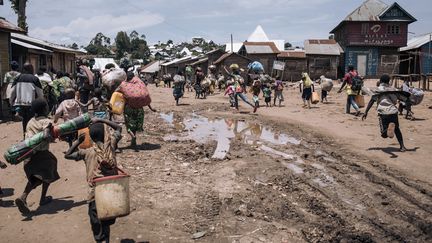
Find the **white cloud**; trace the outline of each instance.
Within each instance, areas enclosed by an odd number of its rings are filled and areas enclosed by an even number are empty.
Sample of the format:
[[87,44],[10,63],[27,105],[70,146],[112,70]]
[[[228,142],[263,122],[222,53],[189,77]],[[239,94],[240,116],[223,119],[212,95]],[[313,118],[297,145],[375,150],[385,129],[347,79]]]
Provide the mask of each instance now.
[[134,14],[128,14],[116,16],[109,14],[94,16],[87,19],[81,17],[71,21],[70,23],[64,26],[56,26],[45,28],[40,27],[30,30],[30,35],[46,40],[59,43],[77,42],[85,44],[89,42],[90,39],[96,35],[96,33],[101,32],[111,37],[120,31],[129,31],[136,30],[157,25],[164,22],[164,17],[158,14],[141,12]]

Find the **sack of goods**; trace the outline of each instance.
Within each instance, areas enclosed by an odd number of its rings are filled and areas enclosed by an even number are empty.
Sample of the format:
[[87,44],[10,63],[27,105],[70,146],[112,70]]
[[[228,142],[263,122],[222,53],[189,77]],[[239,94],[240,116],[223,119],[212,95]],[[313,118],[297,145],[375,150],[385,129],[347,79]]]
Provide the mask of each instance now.
[[149,92],[146,85],[138,77],[134,77],[132,80],[123,82],[121,84],[119,87],[119,92],[123,94],[126,101],[126,104],[130,107],[136,109],[144,107],[150,105],[151,101],[150,93]]
[[326,79],[326,80],[322,82],[321,86],[322,90],[329,92],[331,91],[334,85],[332,80],[328,79]]
[[264,68],[263,66],[260,62],[256,61],[253,62],[248,65],[248,69],[249,69],[255,72],[256,73],[262,73],[264,72]]
[[311,101],[312,104],[318,104],[320,100],[319,94],[317,92],[313,92],[312,94]]
[[123,69],[111,69],[106,72],[102,74],[102,84],[106,87],[110,89],[116,89],[122,82],[126,80],[127,76]]
[[201,86],[203,88],[208,88],[211,84],[211,80],[208,78],[206,78],[202,81]]
[[239,69],[239,65],[237,64],[232,64],[231,66],[230,64],[230,69],[233,70],[238,70]]
[[415,88],[411,90],[410,100],[412,105],[419,105],[422,101],[424,97],[424,91],[420,89],[416,88]]

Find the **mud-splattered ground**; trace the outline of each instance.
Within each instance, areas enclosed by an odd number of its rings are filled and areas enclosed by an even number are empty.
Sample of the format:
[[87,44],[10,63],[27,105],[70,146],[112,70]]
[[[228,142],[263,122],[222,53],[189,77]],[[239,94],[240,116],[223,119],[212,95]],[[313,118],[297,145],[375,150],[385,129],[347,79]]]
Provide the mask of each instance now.
[[[413,122],[401,120],[402,127],[408,146],[418,148],[403,154],[382,148],[398,146],[389,141],[380,139],[373,115],[366,123],[343,114],[344,97],[330,96],[331,103],[309,110],[301,110],[297,105],[297,90],[286,90],[286,107],[260,109],[257,114],[250,114],[251,109],[243,105],[241,113],[235,114],[227,108],[226,99],[220,95],[212,96],[205,100],[194,100],[192,94],[181,100],[182,106],[174,107],[170,89],[152,89],[154,105],[161,112],[151,113],[146,109],[145,132],[139,134],[138,144],[143,144],[136,150],[129,148],[126,133],[121,143],[122,153],[118,154],[118,161],[131,176],[130,187],[132,212],[128,217],[120,218],[111,229],[112,242],[359,242],[432,242],[432,187],[427,170],[428,153],[430,126],[427,106],[415,109],[418,120]],[[61,178],[50,187],[49,194],[54,197],[53,203],[43,207],[37,207],[40,188],[30,195],[29,203],[34,215],[30,218],[22,218],[12,201],[23,191],[26,180],[21,166],[10,166],[0,173],[0,182],[6,194],[0,203],[0,242],[93,242],[87,214],[85,168],[82,162],[73,162],[62,159],[67,144],[58,142],[50,147],[59,160],[59,171]],[[20,123],[1,124],[0,152],[20,140]],[[390,159],[386,151],[393,153]],[[430,96],[425,99],[430,103]]]
[[[355,155],[341,148],[332,141],[315,134],[307,133],[300,128],[264,120],[260,117],[248,115],[238,115],[227,117],[213,115],[223,107],[213,106],[187,112],[152,114],[147,116],[150,126],[141,152],[134,155],[120,155],[127,170],[132,173],[133,213],[127,218],[119,220],[119,225],[113,230],[117,234],[157,242],[193,241],[194,236],[201,242],[422,242],[432,241],[432,187],[428,184],[417,183],[375,161]],[[224,159],[212,158],[218,150],[227,153]]]

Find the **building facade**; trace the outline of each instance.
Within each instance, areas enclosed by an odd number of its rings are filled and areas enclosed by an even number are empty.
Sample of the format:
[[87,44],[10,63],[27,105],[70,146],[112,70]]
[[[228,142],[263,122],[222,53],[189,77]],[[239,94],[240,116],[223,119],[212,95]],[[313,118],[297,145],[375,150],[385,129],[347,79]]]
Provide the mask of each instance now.
[[399,58],[398,49],[407,45],[408,31],[408,25],[417,20],[407,12],[397,3],[389,5],[379,0],[368,0],[346,17],[336,28],[331,31],[336,41],[340,44],[344,51],[344,56],[341,65],[343,70],[347,71],[348,66],[354,66],[358,71],[360,75],[368,77],[377,77],[385,73],[391,74],[399,72]]

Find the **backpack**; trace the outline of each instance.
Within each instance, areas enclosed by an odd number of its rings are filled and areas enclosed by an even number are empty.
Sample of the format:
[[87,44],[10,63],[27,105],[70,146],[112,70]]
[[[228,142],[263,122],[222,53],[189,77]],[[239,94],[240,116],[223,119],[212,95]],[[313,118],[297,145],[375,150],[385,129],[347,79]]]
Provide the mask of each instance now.
[[351,79],[351,89],[354,91],[361,91],[361,90],[363,86],[363,81],[358,74],[354,76],[354,75],[350,73]]
[[139,78],[135,77],[130,81],[124,81],[119,87],[121,93],[123,94],[126,101],[126,104],[132,108],[136,109],[144,107],[150,105],[151,101],[150,95],[146,85]]

